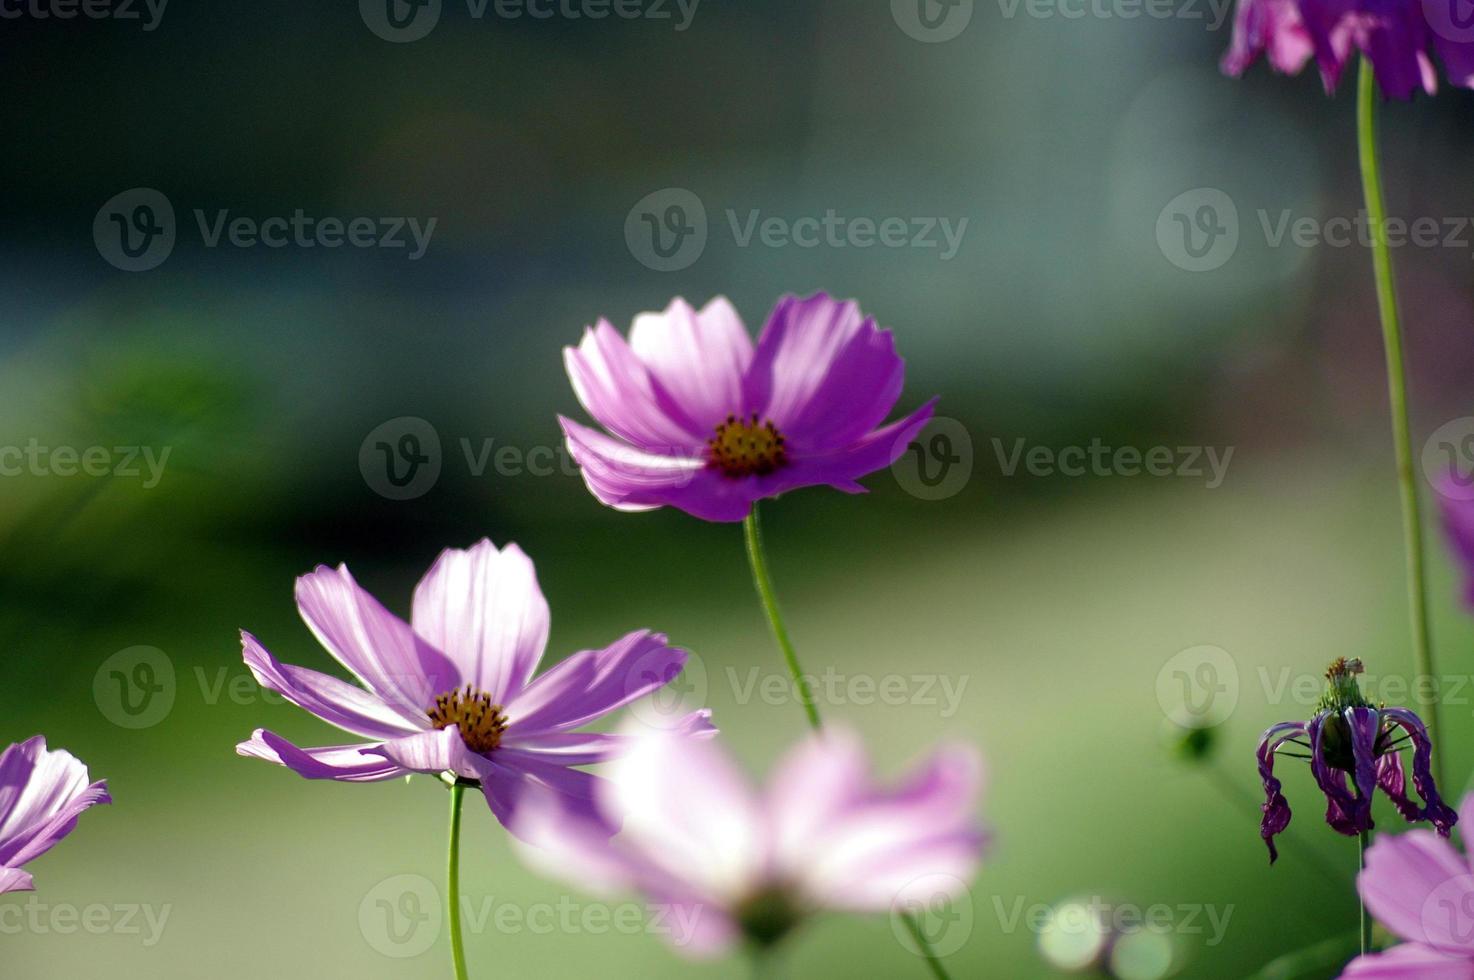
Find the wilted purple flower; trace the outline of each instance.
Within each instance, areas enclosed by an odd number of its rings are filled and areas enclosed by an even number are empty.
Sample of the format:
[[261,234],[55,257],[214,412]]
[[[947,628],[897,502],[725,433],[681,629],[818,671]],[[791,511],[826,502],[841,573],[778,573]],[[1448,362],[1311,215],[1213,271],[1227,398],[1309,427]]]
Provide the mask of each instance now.
[[1328,92],[1335,89],[1348,62],[1359,53],[1369,58],[1381,91],[1388,97],[1407,99],[1419,88],[1431,94],[1437,89],[1437,73],[1428,50],[1435,50],[1452,85],[1474,88],[1474,33],[1456,10],[1457,0],[1239,0],[1231,45],[1221,61],[1224,72],[1239,76],[1264,54],[1277,72],[1297,74],[1313,54]]
[[[1428,820],[1445,838],[1459,817],[1440,800],[1431,772],[1432,745],[1425,726],[1415,713],[1403,707],[1374,707],[1363,697],[1355,676],[1363,671],[1360,660],[1336,659],[1327,671],[1328,687],[1319,704],[1316,715],[1308,722],[1282,722],[1265,731],[1258,750],[1259,770],[1266,794],[1261,830],[1273,863],[1278,856],[1273,838],[1288,826],[1292,814],[1273,771],[1275,754],[1297,745],[1309,759],[1312,774],[1328,802],[1326,820],[1335,831],[1353,837],[1373,827],[1371,812],[1373,790],[1380,787],[1407,821]],[[1413,784],[1425,804],[1421,807],[1407,795],[1400,749],[1410,738],[1413,748]]]
[[601,822],[624,827],[612,840],[605,826],[574,813],[527,808],[520,852],[534,867],[600,893],[636,889],[666,908],[667,939],[688,956],[715,955],[740,938],[762,947],[776,942],[803,919],[819,911],[884,912],[957,895],[976,869],[985,837],[974,814],[983,768],[976,750],[961,745],[940,750],[895,789],[877,786],[861,742],[850,733],[831,729],[798,743],[779,764],[765,791],[756,793],[716,741],[653,733],[615,762],[594,795]]
[[[1350,962],[1341,976],[1370,980],[1464,980],[1474,976],[1474,879],[1468,859],[1447,842],[1425,830],[1413,830],[1400,835],[1382,835],[1368,848],[1365,868],[1359,873],[1357,886],[1365,906],[1374,917],[1405,942],[1382,953],[1363,955]],[[1459,808],[1466,829],[1474,817],[1474,794],[1466,795]]]
[[97,804],[110,803],[106,781],[89,782],[88,768],[65,750],[48,750],[43,736],[38,735],[22,743],[10,744],[0,756],[0,893],[33,890],[32,876],[21,867],[48,851],[75,828],[80,813]]
[[[236,751],[282,765],[307,778],[359,782],[385,780],[412,773],[446,774],[479,781],[492,810],[505,825],[530,793],[552,792],[562,804],[587,810],[596,778],[574,767],[606,760],[628,744],[629,736],[579,732],[579,728],[666,684],[682,670],[687,653],[668,646],[664,635],[638,630],[602,650],[577,652],[534,679],[549,632],[549,612],[530,559],[514,544],[500,551],[485,538],[469,550],[446,549],[415,589],[411,627],[356,584],[346,567],[320,567],[296,581],[299,614],[322,644],[363,686],[299,667],[279,664],[251,634],[243,632],[243,657],[260,684],[323,720],[366,741],[303,750],[270,731],[259,730]],[[686,733],[712,733],[707,710],[684,717],[678,727]]]
[[849,493],[865,492],[856,480],[895,461],[932,415],[935,398],[901,421],[879,428],[901,394],[905,367],[889,331],[882,330],[852,302],[838,302],[822,292],[806,299],[786,297],[777,304],[755,346],[728,300],[718,297],[698,312],[678,297],[661,313],[645,313],[635,318],[628,342],[604,319],[587,331],[579,347],[565,349],[566,368],[581,404],[612,436],[559,416],[568,446],[593,494],[605,504],[630,512],[670,505],[710,521],[742,521],[754,502],[805,486],[828,485]]
[[1474,489],[1466,483],[1456,483],[1453,476],[1449,475],[1436,485],[1438,503],[1445,533],[1464,580],[1464,600],[1466,605],[1474,609]]

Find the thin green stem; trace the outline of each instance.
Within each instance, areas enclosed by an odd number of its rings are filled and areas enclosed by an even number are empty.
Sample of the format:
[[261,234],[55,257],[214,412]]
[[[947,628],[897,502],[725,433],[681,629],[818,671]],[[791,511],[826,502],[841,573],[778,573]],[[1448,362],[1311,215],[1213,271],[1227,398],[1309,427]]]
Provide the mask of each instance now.
[[743,524],[746,549],[756,588],[773,632],[795,684],[810,724],[814,730],[822,729],[822,724],[809,681],[802,671],[779,609],[770,574],[763,544],[756,501]]
[[[1365,901],[1361,898],[1358,890],[1358,899],[1360,910],[1360,950],[1362,955],[1366,955],[1371,949],[1372,939],[1372,925],[1366,909]],[[1369,833],[1366,829],[1359,832],[1359,864],[1361,869],[1365,869],[1366,852],[1369,840]]]
[[907,912],[902,918],[918,947],[933,976],[938,980],[951,980],[925,935],[918,917]]
[[[1380,170],[1375,123],[1375,81],[1370,61],[1363,57],[1360,67],[1357,110],[1359,158],[1364,195],[1372,237],[1374,273],[1384,345],[1397,473],[1401,496],[1408,597],[1415,663],[1420,676],[1434,678],[1427,608],[1427,594],[1420,511],[1412,458],[1405,364]],[[1436,742],[1438,731],[1438,706],[1434,698],[1424,706],[1427,725]],[[1442,781],[1439,754],[1432,761],[1435,781]]]
[[450,786],[450,822],[447,879],[447,896],[450,939],[456,980],[469,980],[464,951],[460,907],[460,878],[459,859],[461,828],[461,815],[464,786],[457,782]]

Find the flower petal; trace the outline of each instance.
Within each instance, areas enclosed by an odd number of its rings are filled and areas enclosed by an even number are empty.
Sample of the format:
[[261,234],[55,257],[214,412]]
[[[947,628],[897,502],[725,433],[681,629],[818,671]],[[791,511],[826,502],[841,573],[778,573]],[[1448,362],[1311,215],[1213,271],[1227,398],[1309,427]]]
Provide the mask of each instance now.
[[449,727],[444,729],[428,731],[387,741],[380,745],[364,748],[364,754],[385,758],[404,770],[429,774],[452,772],[469,779],[479,779],[480,773],[473,759],[473,753],[467,748],[458,728]]
[[44,737],[38,735],[24,742],[9,746],[0,756],[0,867],[18,867],[42,855],[73,830],[80,814],[92,806],[111,802],[105,781],[89,782],[88,768],[65,750],[48,750]]
[[428,726],[428,720],[421,711],[421,726],[410,725],[402,715],[371,692],[333,677],[304,668],[280,664],[251,633],[242,631],[243,660],[261,686],[283,696],[286,700],[334,726],[357,736],[372,739],[392,738]]
[[639,630],[629,634],[602,650],[577,652],[536,678],[525,690],[506,705],[509,737],[520,739],[547,732],[573,729],[611,712],[670,682],[678,675],[688,657],[685,651],[668,646],[666,635]]
[[1339,976],[1359,980],[1474,980],[1474,960],[1463,956],[1450,956],[1430,947],[1417,943],[1404,943],[1380,953],[1359,956],[1350,962]]
[[543,812],[556,811],[607,837],[619,831],[618,823],[610,820],[597,808],[594,797],[603,781],[588,772],[556,765],[547,765],[516,753],[498,751],[490,757],[472,756],[471,761],[476,766],[486,800],[497,819],[516,837],[528,832],[525,812],[528,807]]
[[1430,821],[1442,836],[1448,837],[1452,827],[1458,822],[1458,815],[1444,803],[1440,797],[1431,772],[1432,743],[1427,731],[1419,717],[1407,708],[1383,708],[1383,715],[1406,731],[1411,738],[1414,746],[1413,769],[1414,786],[1424,801],[1423,817]]
[[753,482],[728,478],[709,465],[704,457],[696,454],[678,457],[649,454],[560,416],[559,420],[571,456],[580,467],[585,484],[600,502],[623,511],[641,511],[672,505],[702,519],[717,521],[741,521],[758,495]]
[[879,329],[873,319],[864,316],[854,301],[840,302],[821,292],[805,299],[790,296],[780,300],[764,328],[744,384],[745,408],[773,421],[796,453],[824,452],[848,445],[883,422],[900,395],[905,365],[896,354],[891,333]]
[[0,894],[18,891],[33,891],[34,887],[32,876],[21,869],[0,867]]
[[[547,763],[569,766],[606,762],[628,751],[643,733],[616,733],[552,732],[517,738],[512,730],[502,740],[502,750],[522,753]],[[674,726],[672,730],[693,737],[714,737],[718,732],[711,722],[711,709],[700,709],[687,715]]]
[[600,320],[596,326],[587,330],[578,348],[565,348],[565,366],[576,395],[590,415],[611,433],[641,449],[659,455],[682,455],[698,451],[709,435],[708,429],[686,415],[677,400],[654,379],[645,365],[627,343],[607,321]]
[[257,729],[250,740],[237,744],[236,750],[238,755],[257,758],[289,768],[305,778],[355,782],[381,781],[408,775],[407,770],[381,756],[365,754],[376,747],[376,743],[331,746],[303,749],[266,729]]
[[1277,859],[1277,849],[1274,842],[1274,837],[1285,830],[1291,821],[1292,813],[1287,801],[1281,791],[1282,784],[1273,774],[1275,754],[1281,745],[1297,736],[1306,734],[1306,726],[1299,722],[1285,722],[1274,725],[1264,732],[1257,752],[1259,772],[1267,801],[1262,805],[1261,836],[1268,847],[1271,866]]
[[1367,852],[1365,869],[1358,874],[1358,889],[1369,911],[1391,931],[1403,939],[1427,944],[1453,954],[1474,956],[1474,922],[1467,910],[1474,906],[1474,876],[1456,849],[1429,831],[1413,830],[1400,835],[1379,835]]
[[1409,823],[1424,819],[1424,810],[1407,796],[1405,786],[1405,775],[1399,751],[1390,751],[1377,759],[1377,784],[1391,800],[1398,811]]
[[502,703],[526,686],[545,650],[550,624],[549,608],[537,582],[534,564],[515,543],[500,551],[486,538],[468,550],[446,549],[416,588],[412,618],[415,632],[456,663],[462,681],[491,696],[494,703]]
[[334,569],[322,566],[297,580],[296,595],[301,616],[323,646],[366,686],[403,717],[417,725],[436,694],[455,689],[465,682],[455,664],[424,640],[358,585],[344,565]]
[[676,297],[663,313],[643,313],[634,319],[628,344],[653,378],[654,390],[666,396],[683,419],[683,427],[709,436],[726,416],[744,412],[743,379],[753,358],[753,344],[740,317],[726,297],[716,297],[698,312],[684,300]]

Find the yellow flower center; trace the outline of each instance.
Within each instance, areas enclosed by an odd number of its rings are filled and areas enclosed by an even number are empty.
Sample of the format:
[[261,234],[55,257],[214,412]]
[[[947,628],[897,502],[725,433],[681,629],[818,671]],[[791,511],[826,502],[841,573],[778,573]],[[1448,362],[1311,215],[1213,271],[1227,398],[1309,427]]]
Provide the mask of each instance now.
[[475,752],[485,754],[497,748],[508,723],[501,705],[492,703],[490,695],[474,689],[469,684],[463,689],[459,689],[437,696],[435,704],[427,713],[435,728],[440,731],[453,726],[458,728],[467,747]]
[[728,476],[739,477],[770,474],[787,462],[785,440],[770,419],[759,424],[759,416],[754,412],[748,420],[730,414],[725,421],[717,426],[715,436],[707,441],[711,462]]

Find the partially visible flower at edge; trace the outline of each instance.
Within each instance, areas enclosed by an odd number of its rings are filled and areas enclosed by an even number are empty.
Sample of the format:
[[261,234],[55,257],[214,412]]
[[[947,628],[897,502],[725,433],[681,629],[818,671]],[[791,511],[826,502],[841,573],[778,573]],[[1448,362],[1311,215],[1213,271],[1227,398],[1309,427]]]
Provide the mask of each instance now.
[[865,492],[857,479],[892,464],[931,417],[935,398],[905,418],[880,428],[901,394],[905,369],[890,333],[862,314],[855,302],[840,302],[822,293],[807,298],[785,297],[775,306],[755,346],[741,319],[726,298],[718,297],[698,311],[678,297],[662,312],[636,316],[627,342],[605,319],[587,330],[579,347],[565,349],[565,365],[579,402],[612,436],[559,416],[568,447],[593,495],[604,504],[630,512],[672,505],[706,521],[733,522],[744,519],[756,501],[806,486],[827,485],[848,493]]
[[[1231,43],[1220,64],[1225,73],[1239,77],[1264,54],[1274,69],[1283,74],[1297,74],[1314,55],[1327,93],[1335,90],[1349,61],[1358,53],[1367,55],[1382,93],[1390,98],[1407,99],[1419,88],[1431,94],[1437,89],[1437,72],[1428,51],[1435,50],[1451,83],[1459,87],[1474,88],[1474,36],[1451,20],[1442,23],[1443,10],[1451,10],[1446,0],[1238,0]],[[1437,10],[1438,22],[1430,21],[1429,12]]]
[[[288,767],[306,778],[355,782],[382,781],[416,772],[478,781],[493,812],[505,826],[529,797],[551,795],[562,805],[588,811],[597,777],[576,767],[606,761],[627,747],[632,736],[575,730],[667,684],[681,671],[688,654],[668,645],[664,635],[642,630],[630,633],[603,650],[578,652],[533,678],[548,639],[549,613],[530,559],[514,544],[500,551],[485,538],[469,550],[446,549],[414,590],[412,626],[384,608],[355,582],[346,567],[320,567],[296,581],[298,611],[319,641],[363,686],[300,667],[280,664],[251,634],[242,632],[244,660],[260,684],[323,720],[368,742],[304,749],[260,728],[236,752]],[[714,735],[708,709],[681,718],[674,728],[685,735]]]
[[[1257,752],[1259,771],[1266,795],[1260,832],[1268,847],[1271,864],[1278,858],[1274,837],[1286,829],[1291,819],[1290,808],[1273,773],[1275,754],[1294,745],[1309,755],[1311,772],[1328,803],[1326,819],[1334,831],[1353,837],[1373,827],[1371,812],[1373,791],[1380,787],[1407,821],[1429,820],[1445,838],[1459,818],[1440,798],[1431,773],[1432,744],[1424,724],[1412,710],[1400,707],[1374,707],[1363,697],[1355,676],[1364,670],[1359,660],[1336,659],[1327,672],[1328,685],[1314,717],[1309,722],[1282,722],[1265,731]],[[1407,796],[1400,748],[1409,739],[1413,747],[1413,784],[1425,803],[1421,807]],[[1353,780],[1348,790],[1347,775]]]
[[612,840],[603,827],[568,813],[527,809],[517,851],[535,868],[582,887],[604,894],[635,890],[671,910],[667,940],[682,953],[695,957],[717,955],[742,938],[758,949],[775,944],[808,917],[825,910],[878,914],[958,895],[975,872],[986,838],[974,812],[982,781],[982,761],[975,749],[963,745],[941,748],[894,789],[875,784],[861,740],[848,731],[832,728],[806,737],[780,761],[763,792],[756,792],[718,742],[658,734],[642,736],[637,746],[610,766],[610,777],[595,793],[600,819],[624,827]]
[[94,805],[111,803],[106,781],[90,782],[88,768],[65,750],[48,750],[44,736],[38,735],[23,742],[9,745],[0,756],[0,893],[34,890],[33,878],[21,867],[46,853],[73,830],[81,813]]
[[[1399,835],[1380,835],[1368,850],[1365,869],[1357,877],[1358,890],[1370,914],[1404,942],[1384,952],[1359,956],[1349,964],[1341,976],[1371,980],[1466,980],[1474,975],[1474,877],[1468,859],[1451,844],[1427,831],[1415,829]],[[1463,798],[1459,808],[1464,827],[1474,826],[1474,793]]]
[[1474,610],[1474,494],[1468,486],[1454,483],[1451,474],[1435,485],[1437,500],[1445,534],[1464,579],[1463,599],[1466,606]]

